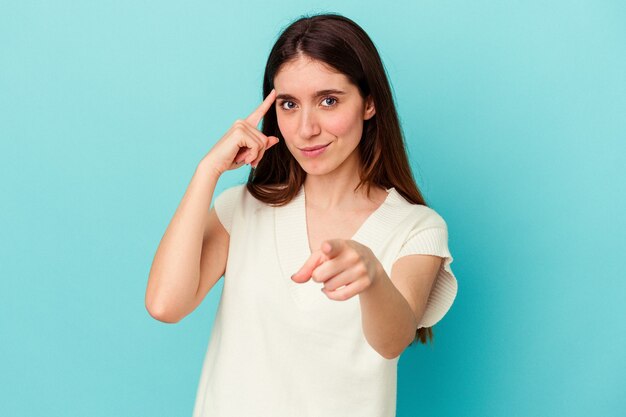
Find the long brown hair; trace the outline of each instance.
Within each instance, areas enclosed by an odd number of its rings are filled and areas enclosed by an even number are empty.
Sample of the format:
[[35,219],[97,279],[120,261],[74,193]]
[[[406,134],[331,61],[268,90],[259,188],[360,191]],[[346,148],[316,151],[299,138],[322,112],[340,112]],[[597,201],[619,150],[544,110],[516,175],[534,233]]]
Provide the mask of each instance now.
[[[356,86],[364,99],[371,95],[376,111],[374,116],[364,121],[363,134],[358,146],[361,163],[359,171],[360,181],[355,191],[365,185],[368,195],[372,184],[386,189],[393,187],[408,201],[414,204],[427,205],[414,180],[409,163],[404,140],[388,80],[382,62],[375,46],[363,29],[353,21],[338,14],[332,13],[301,17],[283,30],[273,47],[267,60],[263,82],[263,98],[274,88],[273,79],[283,64],[295,60],[302,55],[324,63],[345,75]],[[264,203],[279,206],[289,203],[297,194],[304,182],[307,174],[288,150],[278,126],[276,110],[273,105],[264,116],[261,130],[265,135],[278,137],[280,141],[265,151],[264,155],[256,167],[251,170],[246,185],[248,192]],[[432,327],[417,329],[415,340],[425,344],[433,339]]]

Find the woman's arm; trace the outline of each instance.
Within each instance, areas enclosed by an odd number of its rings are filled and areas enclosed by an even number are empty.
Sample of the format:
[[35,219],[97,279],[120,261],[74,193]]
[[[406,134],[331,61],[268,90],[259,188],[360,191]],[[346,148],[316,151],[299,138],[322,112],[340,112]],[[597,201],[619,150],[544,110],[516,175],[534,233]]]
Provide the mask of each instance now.
[[267,149],[279,142],[276,136],[266,136],[256,128],[275,101],[276,93],[273,88],[262,103],[244,120],[237,119],[231,127],[200,162],[184,195],[158,247],[150,272],[145,300],[146,308],[153,317],[164,322],[177,322],[194,310],[207,293],[225,272],[230,236],[218,219],[214,209],[208,213],[217,181],[223,172],[241,167],[244,162],[256,167]]
[[219,176],[214,170],[211,162],[205,158],[200,162],[180,203],[162,238],[155,255],[150,271],[144,304],[151,316],[160,321],[171,323],[177,322],[190,313],[197,307],[208,292],[224,273],[228,251],[229,235],[219,221],[213,208],[209,211],[214,192]]
[[419,320],[425,311],[428,298],[442,261],[440,257],[425,255],[410,255],[398,259],[393,266],[390,278],[379,262],[376,275],[371,286],[359,294],[362,314],[362,324],[365,337],[369,344],[385,358],[392,359],[400,355],[409,344],[414,340]]

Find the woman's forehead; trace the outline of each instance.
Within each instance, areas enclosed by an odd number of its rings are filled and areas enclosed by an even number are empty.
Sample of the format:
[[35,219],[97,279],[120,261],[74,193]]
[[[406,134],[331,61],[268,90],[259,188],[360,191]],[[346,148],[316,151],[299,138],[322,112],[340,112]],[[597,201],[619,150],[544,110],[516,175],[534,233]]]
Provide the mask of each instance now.
[[274,86],[278,95],[284,94],[294,96],[314,96],[319,95],[319,92],[325,90],[338,90],[348,93],[351,89],[349,79],[345,75],[330,68],[319,61],[300,59],[298,61],[285,63],[279,70],[274,78]]

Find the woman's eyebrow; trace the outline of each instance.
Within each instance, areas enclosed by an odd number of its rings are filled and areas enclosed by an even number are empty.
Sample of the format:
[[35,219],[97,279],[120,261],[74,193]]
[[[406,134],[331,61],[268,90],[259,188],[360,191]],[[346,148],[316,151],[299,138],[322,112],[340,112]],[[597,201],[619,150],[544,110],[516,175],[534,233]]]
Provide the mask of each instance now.
[[[326,89],[318,91],[314,94],[313,98],[317,98],[323,96],[333,94],[337,95],[341,95],[346,94],[344,91],[336,89]],[[284,93],[276,95],[276,99],[285,99],[292,100],[297,98],[289,94]]]

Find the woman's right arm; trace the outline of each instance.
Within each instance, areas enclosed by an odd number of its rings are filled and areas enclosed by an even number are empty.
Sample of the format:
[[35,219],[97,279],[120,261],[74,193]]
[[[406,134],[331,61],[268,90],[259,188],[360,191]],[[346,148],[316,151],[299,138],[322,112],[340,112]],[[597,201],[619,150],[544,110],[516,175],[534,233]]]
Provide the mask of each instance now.
[[256,127],[275,99],[275,92],[273,89],[260,106],[246,119],[236,121],[231,128],[215,145],[198,165],[183,197],[159,244],[150,270],[145,298],[145,306],[151,316],[163,322],[176,323],[194,310],[224,273],[228,255],[229,235],[217,217],[214,208],[210,208],[217,182],[223,172],[243,166],[243,161],[255,167],[262,157],[266,149],[278,143],[278,137],[263,135]]
[[176,323],[195,309],[209,291],[224,273],[228,251],[229,235],[218,219],[214,207],[209,210],[218,178],[213,172],[207,161],[203,160],[198,166],[180,203],[158,246],[150,271],[145,301],[146,308],[152,317],[163,322]]

